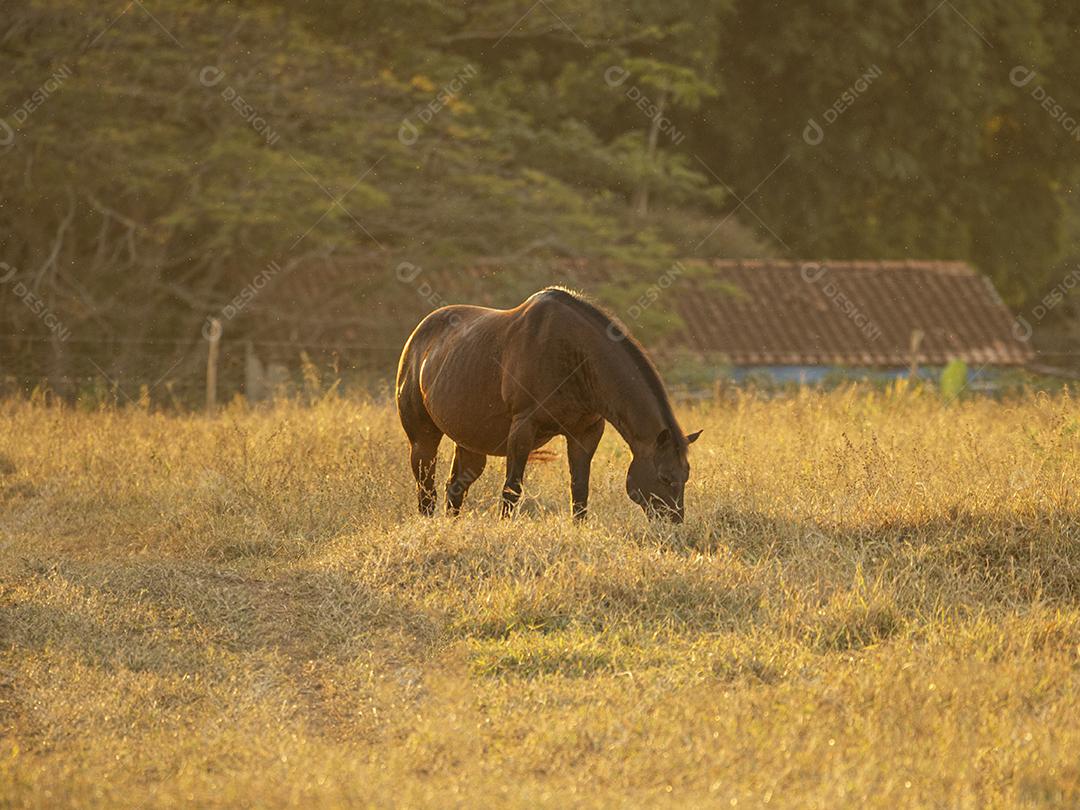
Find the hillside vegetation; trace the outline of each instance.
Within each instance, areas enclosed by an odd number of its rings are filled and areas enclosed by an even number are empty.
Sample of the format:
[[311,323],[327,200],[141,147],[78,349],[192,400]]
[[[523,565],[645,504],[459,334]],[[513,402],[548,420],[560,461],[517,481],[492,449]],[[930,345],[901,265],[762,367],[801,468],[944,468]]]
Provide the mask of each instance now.
[[[206,319],[242,296],[273,261],[277,286],[295,271],[309,287],[275,302],[260,294],[228,318],[227,340],[350,343],[347,326],[378,312],[401,260],[426,268],[457,268],[482,258],[513,278],[532,278],[528,260],[571,256],[613,260],[630,278],[649,283],[676,258],[745,257],[967,259],[990,276],[1012,306],[1031,306],[1066,276],[1059,262],[1076,253],[1077,132],[1080,6],[1039,0],[1005,3],[881,0],[870,10],[845,0],[803,6],[754,0],[498,1],[486,3],[156,0],[152,3],[99,3],[86,0],[6,0],[0,29],[0,244],[0,373],[73,395],[89,380],[121,380],[130,391],[163,375],[196,379],[206,349],[200,334]],[[331,311],[310,291],[330,287],[341,311]],[[321,268],[338,261],[347,274],[324,280]]]
[[1073,806],[1080,801],[1080,505],[1080,409],[1069,395],[942,403],[934,394],[900,388],[881,394],[857,388],[764,400],[748,394],[679,411],[683,426],[706,431],[693,450],[686,525],[650,528],[621,490],[628,451],[610,434],[597,455],[589,525],[570,523],[564,456],[530,468],[523,513],[511,522],[495,517],[501,465],[492,464],[457,520],[417,518],[403,437],[388,403],[325,397],[310,407],[230,408],[217,418],[168,415],[135,407],[89,412],[7,400],[0,409],[0,803],[13,807],[395,805],[622,806],[954,807]]

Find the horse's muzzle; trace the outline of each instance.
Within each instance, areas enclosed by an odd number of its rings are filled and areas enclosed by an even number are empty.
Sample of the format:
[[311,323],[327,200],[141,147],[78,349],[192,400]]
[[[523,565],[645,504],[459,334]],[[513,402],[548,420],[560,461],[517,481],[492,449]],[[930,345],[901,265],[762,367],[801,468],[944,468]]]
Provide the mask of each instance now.
[[681,505],[675,506],[674,507],[661,501],[654,501],[643,508],[644,508],[649,519],[656,521],[663,521],[675,524],[681,524],[684,520],[684,510]]

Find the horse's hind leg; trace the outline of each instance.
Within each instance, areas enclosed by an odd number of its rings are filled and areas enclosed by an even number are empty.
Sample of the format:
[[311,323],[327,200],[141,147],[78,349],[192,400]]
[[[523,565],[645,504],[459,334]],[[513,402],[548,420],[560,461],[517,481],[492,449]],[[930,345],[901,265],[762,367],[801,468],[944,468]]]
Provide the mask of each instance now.
[[417,483],[419,514],[429,516],[434,515],[437,498],[435,480],[435,470],[439,445],[443,434],[431,419],[422,405],[407,397],[399,397],[398,406],[402,424],[410,441],[410,458],[411,468]]
[[459,514],[462,503],[472,483],[476,481],[482,473],[485,467],[487,459],[486,455],[470,451],[456,444],[452,465],[451,476],[447,483],[446,494],[447,514],[453,516]]
[[418,497],[418,509],[420,514],[426,516],[434,515],[436,504],[435,471],[441,433],[433,438],[428,435],[412,441],[410,458],[412,470],[417,483]]

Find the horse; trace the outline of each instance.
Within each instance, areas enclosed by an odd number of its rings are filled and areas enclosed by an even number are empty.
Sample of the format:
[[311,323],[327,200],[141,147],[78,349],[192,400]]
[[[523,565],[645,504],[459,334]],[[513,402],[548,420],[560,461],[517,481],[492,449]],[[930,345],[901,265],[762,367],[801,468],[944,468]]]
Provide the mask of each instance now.
[[456,517],[469,489],[484,470],[488,456],[506,456],[506,468],[501,505],[501,516],[511,516],[521,495],[524,473],[529,456],[556,436],[566,436],[573,519],[586,518],[591,462],[608,422],[612,425],[633,452],[625,482],[627,495],[651,517],[663,516],[677,523],[684,520],[684,490],[689,477],[688,448],[702,432],[683,434],[659,374],[640,344],[617,319],[580,294],[561,287],[547,287],[514,308],[502,310],[470,305],[451,305],[435,310],[420,322],[403,347],[396,378],[396,401],[399,417],[410,444],[410,465],[416,480],[420,515],[432,516],[436,508],[435,470],[439,443],[445,434],[456,444],[446,491],[446,513]]

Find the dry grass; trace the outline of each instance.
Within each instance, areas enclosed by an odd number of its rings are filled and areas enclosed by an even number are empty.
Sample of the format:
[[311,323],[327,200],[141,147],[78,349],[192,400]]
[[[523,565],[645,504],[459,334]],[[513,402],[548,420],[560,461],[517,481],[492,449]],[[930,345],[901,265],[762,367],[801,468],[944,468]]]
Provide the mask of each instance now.
[[930,394],[852,391],[767,401],[743,400],[682,413],[684,426],[707,430],[694,450],[687,525],[651,531],[620,489],[627,453],[615,436],[606,437],[594,473],[593,517],[586,528],[569,523],[563,458],[531,470],[525,514],[509,523],[494,517],[499,465],[488,470],[457,522],[417,518],[401,432],[388,405],[329,399],[310,408],[231,409],[215,421],[126,410],[85,413],[9,401],[0,410],[0,806],[401,804],[411,806],[504,805],[947,806],[1059,806],[1080,804],[1080,407],[1068,398],[1035,397],[1005,405],[979,399],[944,407]]

